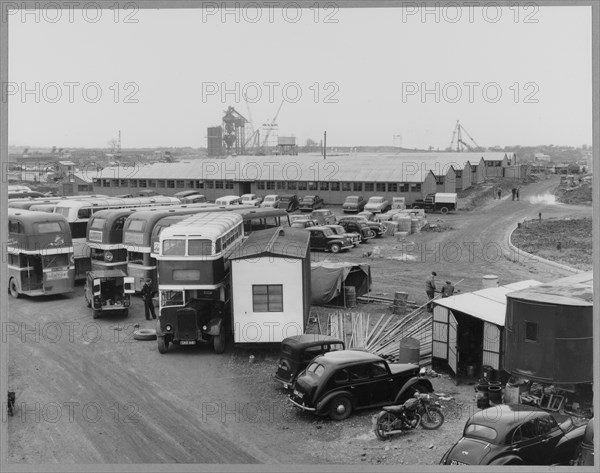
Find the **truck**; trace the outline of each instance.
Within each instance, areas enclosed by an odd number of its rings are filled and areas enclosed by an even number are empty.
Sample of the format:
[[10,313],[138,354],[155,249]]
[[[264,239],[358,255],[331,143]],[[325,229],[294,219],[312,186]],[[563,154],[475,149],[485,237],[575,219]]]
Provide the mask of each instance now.
[[439,211],[443,214],[446,214],[450,211],[456,210],[457,204],[457,193],[433,193],[427,195],[425,199],[418,199],[408,206],[406,206],[412,209],[423,209],[427,212]]

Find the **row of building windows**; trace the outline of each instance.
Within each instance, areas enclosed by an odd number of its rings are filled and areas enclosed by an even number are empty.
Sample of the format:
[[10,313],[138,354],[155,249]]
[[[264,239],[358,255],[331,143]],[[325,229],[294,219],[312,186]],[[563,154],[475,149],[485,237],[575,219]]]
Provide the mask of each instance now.
[[[365,182],[318,182],[296,181],[257,181],[257,190],[287,190],[310,191],[334,191],[355,192],[391,192],[396,193],[421,192],[421,183],[417,183]],[[229,181],[169,180],[123,179],[99,179],[94,182],[101,187],[140,187],[182,189],[234,189],[234,181]]]

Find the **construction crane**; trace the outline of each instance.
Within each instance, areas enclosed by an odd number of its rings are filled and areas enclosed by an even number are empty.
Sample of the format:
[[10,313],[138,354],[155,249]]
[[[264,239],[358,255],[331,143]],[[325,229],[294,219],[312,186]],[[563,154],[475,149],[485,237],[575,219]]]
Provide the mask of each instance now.
[[281,109],[284,102],[284,100],[282,100],[279,106],[275,115],[270,124],[268,124],[268,128],[262,143],[260,147],[260,150],[261,154],[264,153],[264,149],[268,141],[268,139],[271,133],[273,128],[276,126],[276,122]]
[[249,122],[249,137],[244,144],[244,148],[247,149],[249,144],[252,142],[251,148],[257,149],[259,142],[259,129],[255,129],[254,126],[249,103],[248,103],[246,95],[244,93],[244,100],[246,104],[249,119],[248,124]]
[[[454,144],[456,141],[456,151],[464,151],[466,147],[470,151],[478,151],[482,149],[475,141],[467,131],[465,128],[460,125],[459,120],[457,120],[455,128],[453,134],[450,146],[450,150],[454,150]],[[470,139],[474,146],[470,145],[462,139],[462,130],[466,135]]]

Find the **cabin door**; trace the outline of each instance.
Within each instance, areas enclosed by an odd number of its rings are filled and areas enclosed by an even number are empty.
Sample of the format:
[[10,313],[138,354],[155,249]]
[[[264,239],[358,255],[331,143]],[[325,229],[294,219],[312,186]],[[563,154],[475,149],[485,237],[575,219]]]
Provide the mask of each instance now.
[[448,341],[448,364],[455,374],[456,383],[458,379],[457,376],[458,351],[457,348],[457,333],[458,325],[456,319],[453,314],[449,311]]

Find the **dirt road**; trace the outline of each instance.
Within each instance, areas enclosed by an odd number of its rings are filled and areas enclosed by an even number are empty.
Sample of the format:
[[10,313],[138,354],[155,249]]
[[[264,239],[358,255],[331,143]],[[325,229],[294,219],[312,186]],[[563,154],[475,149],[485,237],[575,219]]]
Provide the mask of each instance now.
[[[247,352],[229,347],[224,355],[215,355],[210,347],[175,347],[169,354],[159,355],[154,341],[143,342],[132,340],[133,324],[153,329],[153,323],[144,321],[142,301],[135,298],[128,318],[93,319],[83,300],[81,285],[70,296],[10,300],[9,323],[2,327],[2,340],[9,343],[9,388],[17,392],[17,408],[14,418],[2,414],[9,427],[9,462],[48,463],[318,463],[401,462],[391,458],[380,461],[362,452],[355,442],[366,445],[373,441],[369,426],[371,411],[341,423],[319,422],[309,416],[298,415],[269,379],[275,354],[262,351],[255,366],[248,363]],[[475,212],[458,212],[441,219],[454,230],[413,235],[401,242],[392,237],[376,239],[343,255],[315,254],[315,259],[369,262],[372,268],[374,292],[408,291],[410,299],[424,302],[423,280],[430,271],[437,270],[440,279],[465,280],[459,286],[462,291],[480,289],[482,274],[498,274],[501,284],[526,279],[551,280],[569,273],[532,261],[513,262],[506,241],[507,234],[521,219],[536,217],[541,210],[543,217],[591,215],[591,207],[574,207],[550,203],[542,197],[559,182],[554,179],[530,185],[522,189],[521,201],[493,201]],[[428,447],[431,437],[418,434],[402,462],[435,464],[443,452]],[[456,438],[465,419],[460,419],[435,435],[435,442],[447,446]],[[362,252],[379,248],[381,257],[365,257]],[[427,218],[433,224],[438,217],[431,213]],[[335,454],[328,451],[327,445],[335,446]]]

